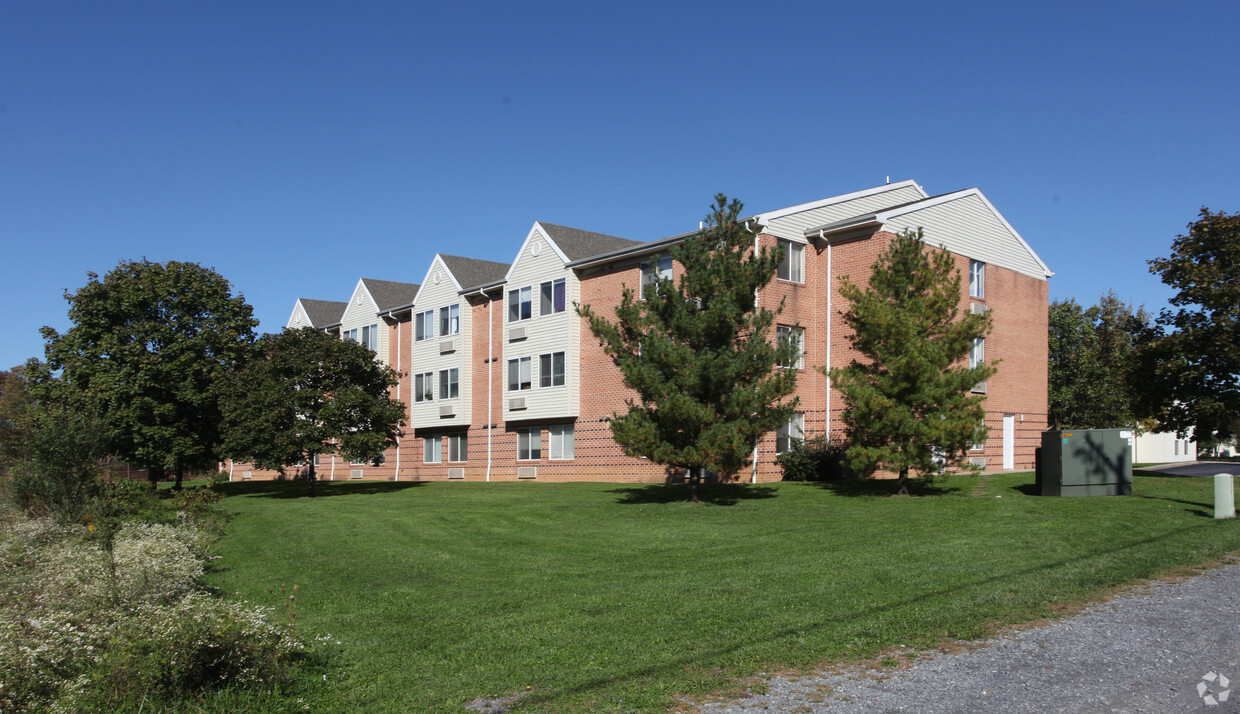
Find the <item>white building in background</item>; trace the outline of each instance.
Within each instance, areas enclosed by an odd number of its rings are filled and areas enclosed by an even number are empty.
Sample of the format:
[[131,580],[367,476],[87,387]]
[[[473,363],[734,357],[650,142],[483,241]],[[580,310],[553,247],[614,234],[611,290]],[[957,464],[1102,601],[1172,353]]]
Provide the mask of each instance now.
[[1155,464],[1197,461],[1197,444],[1192,438],[1180,439],[1175,432],[1146,432],[1137,434],[1130,438],[1133,454],[1132,463]]

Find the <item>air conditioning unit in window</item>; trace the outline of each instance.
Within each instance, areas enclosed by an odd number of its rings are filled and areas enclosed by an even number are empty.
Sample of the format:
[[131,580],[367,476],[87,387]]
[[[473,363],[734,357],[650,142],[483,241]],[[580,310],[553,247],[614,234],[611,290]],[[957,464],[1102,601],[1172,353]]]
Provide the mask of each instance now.
[[526,330],[524,326],[517,326],[509,329],[508,337],[509,341],[514,341],[526,339]]
[[982,381],[973,386],[972,391],[973,393],[986,394],[987,392],[987,381]]
[[442,417],[451,417],[455,415],[455,406],[451,404],[447,404],[445,405],[441,405],[439,409],[439,415],[442,419]]
[[982,456],[976,456],[974,457],[970,457],[970,461],[972,465],[976,467],[983,468],[986,466],[986,457]]
[[350,469],[350,479],[363,479],[363,469]]
[[448,469],[448,479],[464,479],[464,467],[454,467]]
[[526,399],[523,397],[510,398],[509,407],[510,410],[521,410],[526,409]]
[[454,340],[447,340],[441,342],[439,348],[439,354],[445,354],[450,353],[455,351],[455,344]]
[[252,477],[252,471],[247,470],[242,472],[242,478],[245,479],[251,479]]
[[971,306],[971,313],[975,315],[981,315],[986,313],[989,309],[987,305],[972,303]]
[[519,479],[533,479],[537,477],[537,467],[518,467],[518,473],[517,475]]

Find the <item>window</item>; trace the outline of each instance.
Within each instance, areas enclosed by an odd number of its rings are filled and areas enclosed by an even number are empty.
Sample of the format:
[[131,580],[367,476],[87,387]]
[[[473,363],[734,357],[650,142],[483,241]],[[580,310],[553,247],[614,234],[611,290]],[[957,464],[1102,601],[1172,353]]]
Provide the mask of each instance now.
[[451,305],[453,306],[444,307],[439,310],[439,334],[442,336],[458,334],[460,330],[459,319],[459,305]]
[[531,357],[524,357],[508,360],[508,391],[512,391],[527,390],[531,388]]
[[984,338],[975,338],[970,351],[969,360],[969,365],[970,369],[977,367],[984,363]]
[[779,367],[801,369],[804,365],[804,329],[800,327],[777,325],[777,342],[780,347],[789,343],[795,345],[795,355],[790,362],[780,362]]
[[313,463],[316,467],[321,465],[321,460],[322,454],[315,454],[313,457]]
[[564,386],[565,382],[565,352],[558,352],[550,354],[540,355],[540,387]]
[[532,287],[526,287],[515,290],[508,291],[508,322],[515,322],[528,319],[532,316]]
[[985,435],[980,427],[974,434],[970,450],[975,451],[982,451],[985,447]]
[[429,310],[415,314],[415,341],[428,340],[434,338],[434,322],[435,310]]
[[423,463],[441,463],[442,457],[442,453],[440,434],[427,435],[423,437]]
[[439,398],[442,400],[456,398],[459,396],[459,371],[457,367],[439,371]]
[[468,442],[467,433],[463,432],[456,432],[448,435],[447,441],[448,445],[448,462],[463,462],[467,461],[467,444]]
[[[361,327],[361,341],[364,346],[373,351],[377,351],[378,324]],[[352,331],[356,335],[357,329]]]
[[414,402],[432,401],[433,397],[433,383],[434,373],[428,372],[414,375]]
[[672,258],[665,256],[646,262],[641,265],[640,299],[647,299],[662,280],[672,280]]
[[561,425],[553,425],[548,428],[549,436],[549,459],[554,460],[569,460],[574,459],[574,449],[575,433],[573,424],[563,424]]
[[803,440],[804,436],[804,415],[800,413],[796,413],[792,417],[789,422],[777,429],[776,436],[776,453],[783,453],[791,449],[793,442],[799,442]]
[[518,438],[518,460],[539,460],[541,457],[541,427],[517,428]]
[[971,297],[980,298],[984,298],[984,285],[985,263],[971,259],[970,264],[969,293]]
[[790,241],[780,240],[779,244],[784,250],[784,255],[778,267],[777,275],[778,279],[799,283],[804,283],[804,245]]
[[564,278],[558,280],[541,283],[540,288],[540,315],[547,315],[561,313],[566,310],[566,282]]
[[343,339],[347,341],[358,341],[358,331],[356,328],[349,330],[342,331],[342,335]]

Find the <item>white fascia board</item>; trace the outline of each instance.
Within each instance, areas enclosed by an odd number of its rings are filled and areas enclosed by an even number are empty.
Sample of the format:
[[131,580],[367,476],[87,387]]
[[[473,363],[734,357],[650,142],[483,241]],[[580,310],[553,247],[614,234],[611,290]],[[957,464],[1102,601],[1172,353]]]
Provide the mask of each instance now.
[[1054,274],[1040,257],[998,210],[993,205],[978,188],[974,187],[936,197],[932,199],[877,213],[877,218],[885,224],[891,218],[917,212],[923,209],[971,196],[979,198],[987,208],[1005,227],[1018,242],[1033,258],[1039,265],[1047,278],[1052,277]]
[[[299,297],[295,302],[293,310],[285,325],[285,329],[287,329],[291,326],[298,314],[299,310],[301,311],[303,315],[306,314]],[[308,315],[306,321],[309,322]]]
[[[357,285],[351,294],[346,308],[341,317],[341,325],[350,318],[350,313],[354,308],[363,309],[369,306],[368,314],[373,314],[377,315],[377,305],[373,297],[365,285],[364,279],[359,278]],[[353,301],[360,289],[365,297],[364,301],[359,305]]]
[[928,195],[925,190],[912,179],[862,190],[781,209],[759,214],[755,217],[760,224],[765,225],[771,221],[785,216],[847,201],[910,187],[916,189],[924,199]]
[[526,252],[527,248],[536,235],[540,235],[545,242],[551,247],[564,265],[568,265],[569,261],[566,256],[544,228],[536,221],[531,228],[522,244],[516,257],[505,274],[504,282],[508,282],[511,278],[511,274]]

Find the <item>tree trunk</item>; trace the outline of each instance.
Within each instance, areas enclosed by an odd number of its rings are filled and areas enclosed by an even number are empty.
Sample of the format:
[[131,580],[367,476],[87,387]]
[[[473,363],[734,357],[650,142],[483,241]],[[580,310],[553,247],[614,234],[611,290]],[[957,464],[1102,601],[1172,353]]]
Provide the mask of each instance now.
[[156,490],[158,487],[158,482],[164,478],[166,472],[162,466],[152,466],[148,468],[148,481],[152,490]]
[[174,491],[181,491],[183,479],[185,469],[182,465],[178,464],[175,470],[175,482],[173,488]]
[[906,466],[901,469],[899,476],[899,487],[896,495],[904,496],[909,496],[908,485],[908,480],[909,468]]
[[307,458],[308,468],[306,477],[309,483],[309,497],[315,497],[316,495],[315,485],[317,478],[314,465],[314,454],[307,454]]
[[691,503],[699,503],[699,487],[701,479],[701,468],[689,468],[689,477],[687,482],[689,493],[687,501]]

